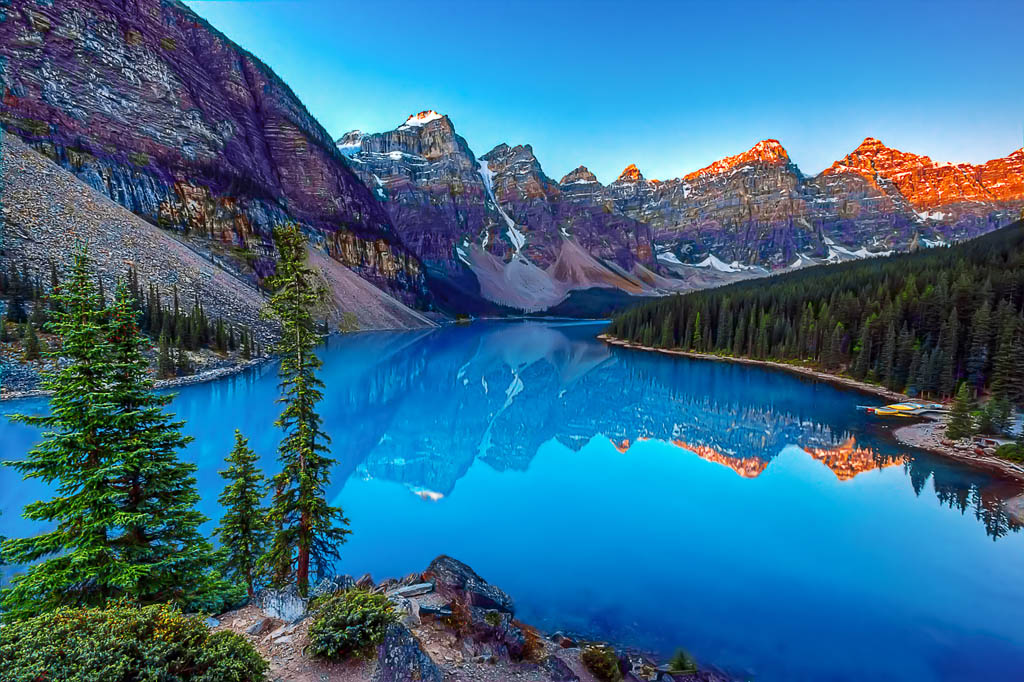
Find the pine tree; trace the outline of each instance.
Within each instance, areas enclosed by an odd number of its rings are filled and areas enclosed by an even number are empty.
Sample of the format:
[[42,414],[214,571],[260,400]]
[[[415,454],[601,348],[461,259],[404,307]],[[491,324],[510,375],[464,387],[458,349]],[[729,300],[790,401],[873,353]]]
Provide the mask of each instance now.
[[111,457],[107,431],[110,420],[110,348],[105,335],[103,316],[85,250],[76,253],[67,287],[56,294],[61,306],[49,324],[49,329],[61,338],[60,354],[71,362],[44,379],[43,387],[53,391],[48,416],[15,415],[12,420],[42,429],[45,438],[23,460],[7,462],[27,478],[35,478],[56,487],[54,498],[35,502],[25,507],[24,518],[52,523],[50,531],[26,538],[6,540],[3,546],[4,559],[10,563],[31,564],[24,574],[14,577],[11,588],[2,596],[6,618],[26,617],[65,604],[99,604],[121,592],[109,567],[117,561],[106,535],[110,510],[104,465]]
[[962,383],[954,401],[946,429],[947,436],[954,441],[973,435],[975,431],[974,421],[971,413],[973,408],[970,389],[966,383]]
[[143,603],[172,602],[194,609],[215,610],[238,597],[216,571],[216,554],[199,529],[208,519],[195,509],[200,499],[194,475],[197,467],[178,458],[178,452],[193,439],[180,434],[184,422],[176,421],[164,409],[174,396],[154,393],[144,352],[147,342],[138,329],[136,308],[124,281],[117,288],[109,311],[108,340],[112,349],[112,417],[108,439],[112,442],[113,458],[106,465],[116,522],[108,530],[108,541],[119,550],[118,584],[133,598]]
[[857,355],[851,368],[851,373],[855,378],[860,379],[865,378],[871,365],[871,343],[870,324],[866,321],[862,326],[860,340],[857,351]]
[[228,482],[218,501],[224,513],[215,534],[221,543],[221,551],[224,557],[224,573],[237,583],[245,585],[250,599],[254,596],[257,585],[257,563],[266,550],[271,530],[262,502],[267,489],[265,478],[257,467],[258,456],[248,447],[248,442],[237,429],[234,448],[226,460],[230,467],[220,473]]
[[968,379],[976,395],[985,385],[989,360],[991,332],[991,309],[987,300],[975,313],[972,317],[970,331],[970,343],[966,363],[966,368]]
[[174,376],[175,370],[174,362],[171,356],[169,344],[167,337],[162,334],[159,339],[158,362],[158,375],[162,378],[168,378]]
[[36,333],[34,325],[30,322],[25,322],[23,332],[23,336],[22,340],[23,346],[23,356],[26,361],[36,361],[40,359],[40,346],[38,337]]
[[349,531],[342,509],[328,504],[325,496],[333,460],[328,457],[329,440],[315,407],[322,397],[323,384],[316,374],[322,363],[313,350],[320,341],[312,313],[324,295],[313,272],[306,263],[306,240],[296,225],[275,230],[275,241],[280,255],[275,275],[268,282],[273,292],[269,302],[269,313],[281,323],[282,334],[274,349],[281,358],[279,371],[283,410],[276,424],[285,433],[279,447],[280,473],[273,477],[274,495],[269,517],[276,530],[272,544],[262,563],[273,572],[275,584],[282,584],[294,577],[300,593],[305,596],[308,592],[311,571],[317,575],[339,556],[339,549]]
[[36,478],[56,488],[53,498],[26,505],[24,517],[49,523],[52,529],[33,537],[7,540],[3,546],[4,559],[11,563],[30,565],[3,595],[4,618],[23,618],[64,605],[101,605],[124,596],[142,601],[173,601],[189,608],[208,606],[211,551],[197,530],[204,518],[192,509],[197,498],[191,467],[178,463],[174,453],[185,441],[160,408],[169,399],[150,394],[137,334],[121,303],[111,312],[102,307],[85,248],[76,251],[69,277],[55,295],[60,304],[47,328],[61,338],[60,348],[47,353],[70,360],[44,379],[44,387],[52,391],[49,415],[16,415],[13,420],[42,429],[45,437],[23,460],[8,463],[28,478]]
[[674,346],[673,332],[674,330],[674,322],[672,314],[670,312],[661,323],[661,335],[659,345],[663,348],[670,348]]

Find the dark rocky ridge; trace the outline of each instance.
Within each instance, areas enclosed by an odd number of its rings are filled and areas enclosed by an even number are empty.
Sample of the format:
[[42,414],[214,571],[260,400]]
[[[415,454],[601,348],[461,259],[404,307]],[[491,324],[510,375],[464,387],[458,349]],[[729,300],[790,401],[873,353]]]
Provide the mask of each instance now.
[[425,280],[419,263],[394,234],[386,212],[352,173],[328,135],[283,82],[257,58],[238,47],[177,0],[65,0],[55,3],[17,3],[4,9],[0,27],[0,78],[3,86],[0,123],[112,199],[155,224],[200,235],[228,245],[262,277],[272,272],[274,253],[269,236],[275,223],[297,220],[338,260],[408,303],[426,304]]

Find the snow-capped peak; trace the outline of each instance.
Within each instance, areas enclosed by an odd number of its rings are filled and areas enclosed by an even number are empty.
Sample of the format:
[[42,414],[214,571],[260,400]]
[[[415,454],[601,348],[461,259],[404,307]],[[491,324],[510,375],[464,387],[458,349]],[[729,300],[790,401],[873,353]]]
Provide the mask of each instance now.
[[444,116],[433,110],[426,110],[409,116],[401,127],[405,128],[410,127],[420,127],[432,121],[441,119]]

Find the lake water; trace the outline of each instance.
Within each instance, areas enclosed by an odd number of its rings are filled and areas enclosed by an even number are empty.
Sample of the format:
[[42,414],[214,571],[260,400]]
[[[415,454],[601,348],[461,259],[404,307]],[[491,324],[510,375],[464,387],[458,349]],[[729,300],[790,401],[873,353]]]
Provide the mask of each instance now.
[[[1010,680],[1024,676],[1024,537],[999,510],[999,500],[1014,489],[988,475],[896,444],[879,423],[854,409],[877,399],[776,371],[610,348],[594,339],[601,327],[593,324],[524,322],[453,326],[429,332],[367,333],[333,339],[323,354],[326,397],[322,407],[337,463],[329,496],[345,508],[353,531],[338,570],[384,578],[421,570],[440,552],[456,556],[514,596],[521,619],[548,629],[568,629],[663,653],[684,646],[700,660],[758,680]],[[247,374],[182,389],[172,405],[195,439],[184,456],[198,463],[204,513],[216,520],[221,465],[238,427],[249,436],[267,471],[274,471],[276,368],[268,366]],[[19,510],[47,492],[7,468],[0,469],[0,534],[32,533]],[[37,438],[36,432],[0,421],[0,457],[19,457]],[[43,410],[42,400],[0,404],[4,412]]]

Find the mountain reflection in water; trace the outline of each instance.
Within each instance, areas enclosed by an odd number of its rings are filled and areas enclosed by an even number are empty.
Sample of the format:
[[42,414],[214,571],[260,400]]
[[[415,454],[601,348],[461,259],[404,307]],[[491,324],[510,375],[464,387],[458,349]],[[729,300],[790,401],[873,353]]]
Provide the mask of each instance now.
[[[930,477],[943,504],[975,512],[994,536],[1016,527],[1002,511],[1000,494],[963,485],[963,466],[920,452],[910,457],[869,419],[853,410],[852,395],[861,403],[877,403],[874,399],[781,373],[731,364],[675,359],[610,347],[596,340],[594,324],[524,322],[477,327],[456,327],[414,335],[369,334],[331,340],[331,346],[364,359],[367,364],[338,366],[330,353],[326,369],[330,420],[346,424],[346,440],[333,443],[345,476],[357,470],[370,477],[403,483],[426,500],[449,495],[477,459],[497,470],[525,471],[541,445],[552,439],[576,451],[596,436],[608,439],[624,454],[636,442],[653,439],[676,445],[681,451],[726,466],[745,478],[759,477],[786,445],[795,445],[846,481],[868,470],[904,465],[917,493]],[[332,381],[334,373],[344,374],[344,380]]]

